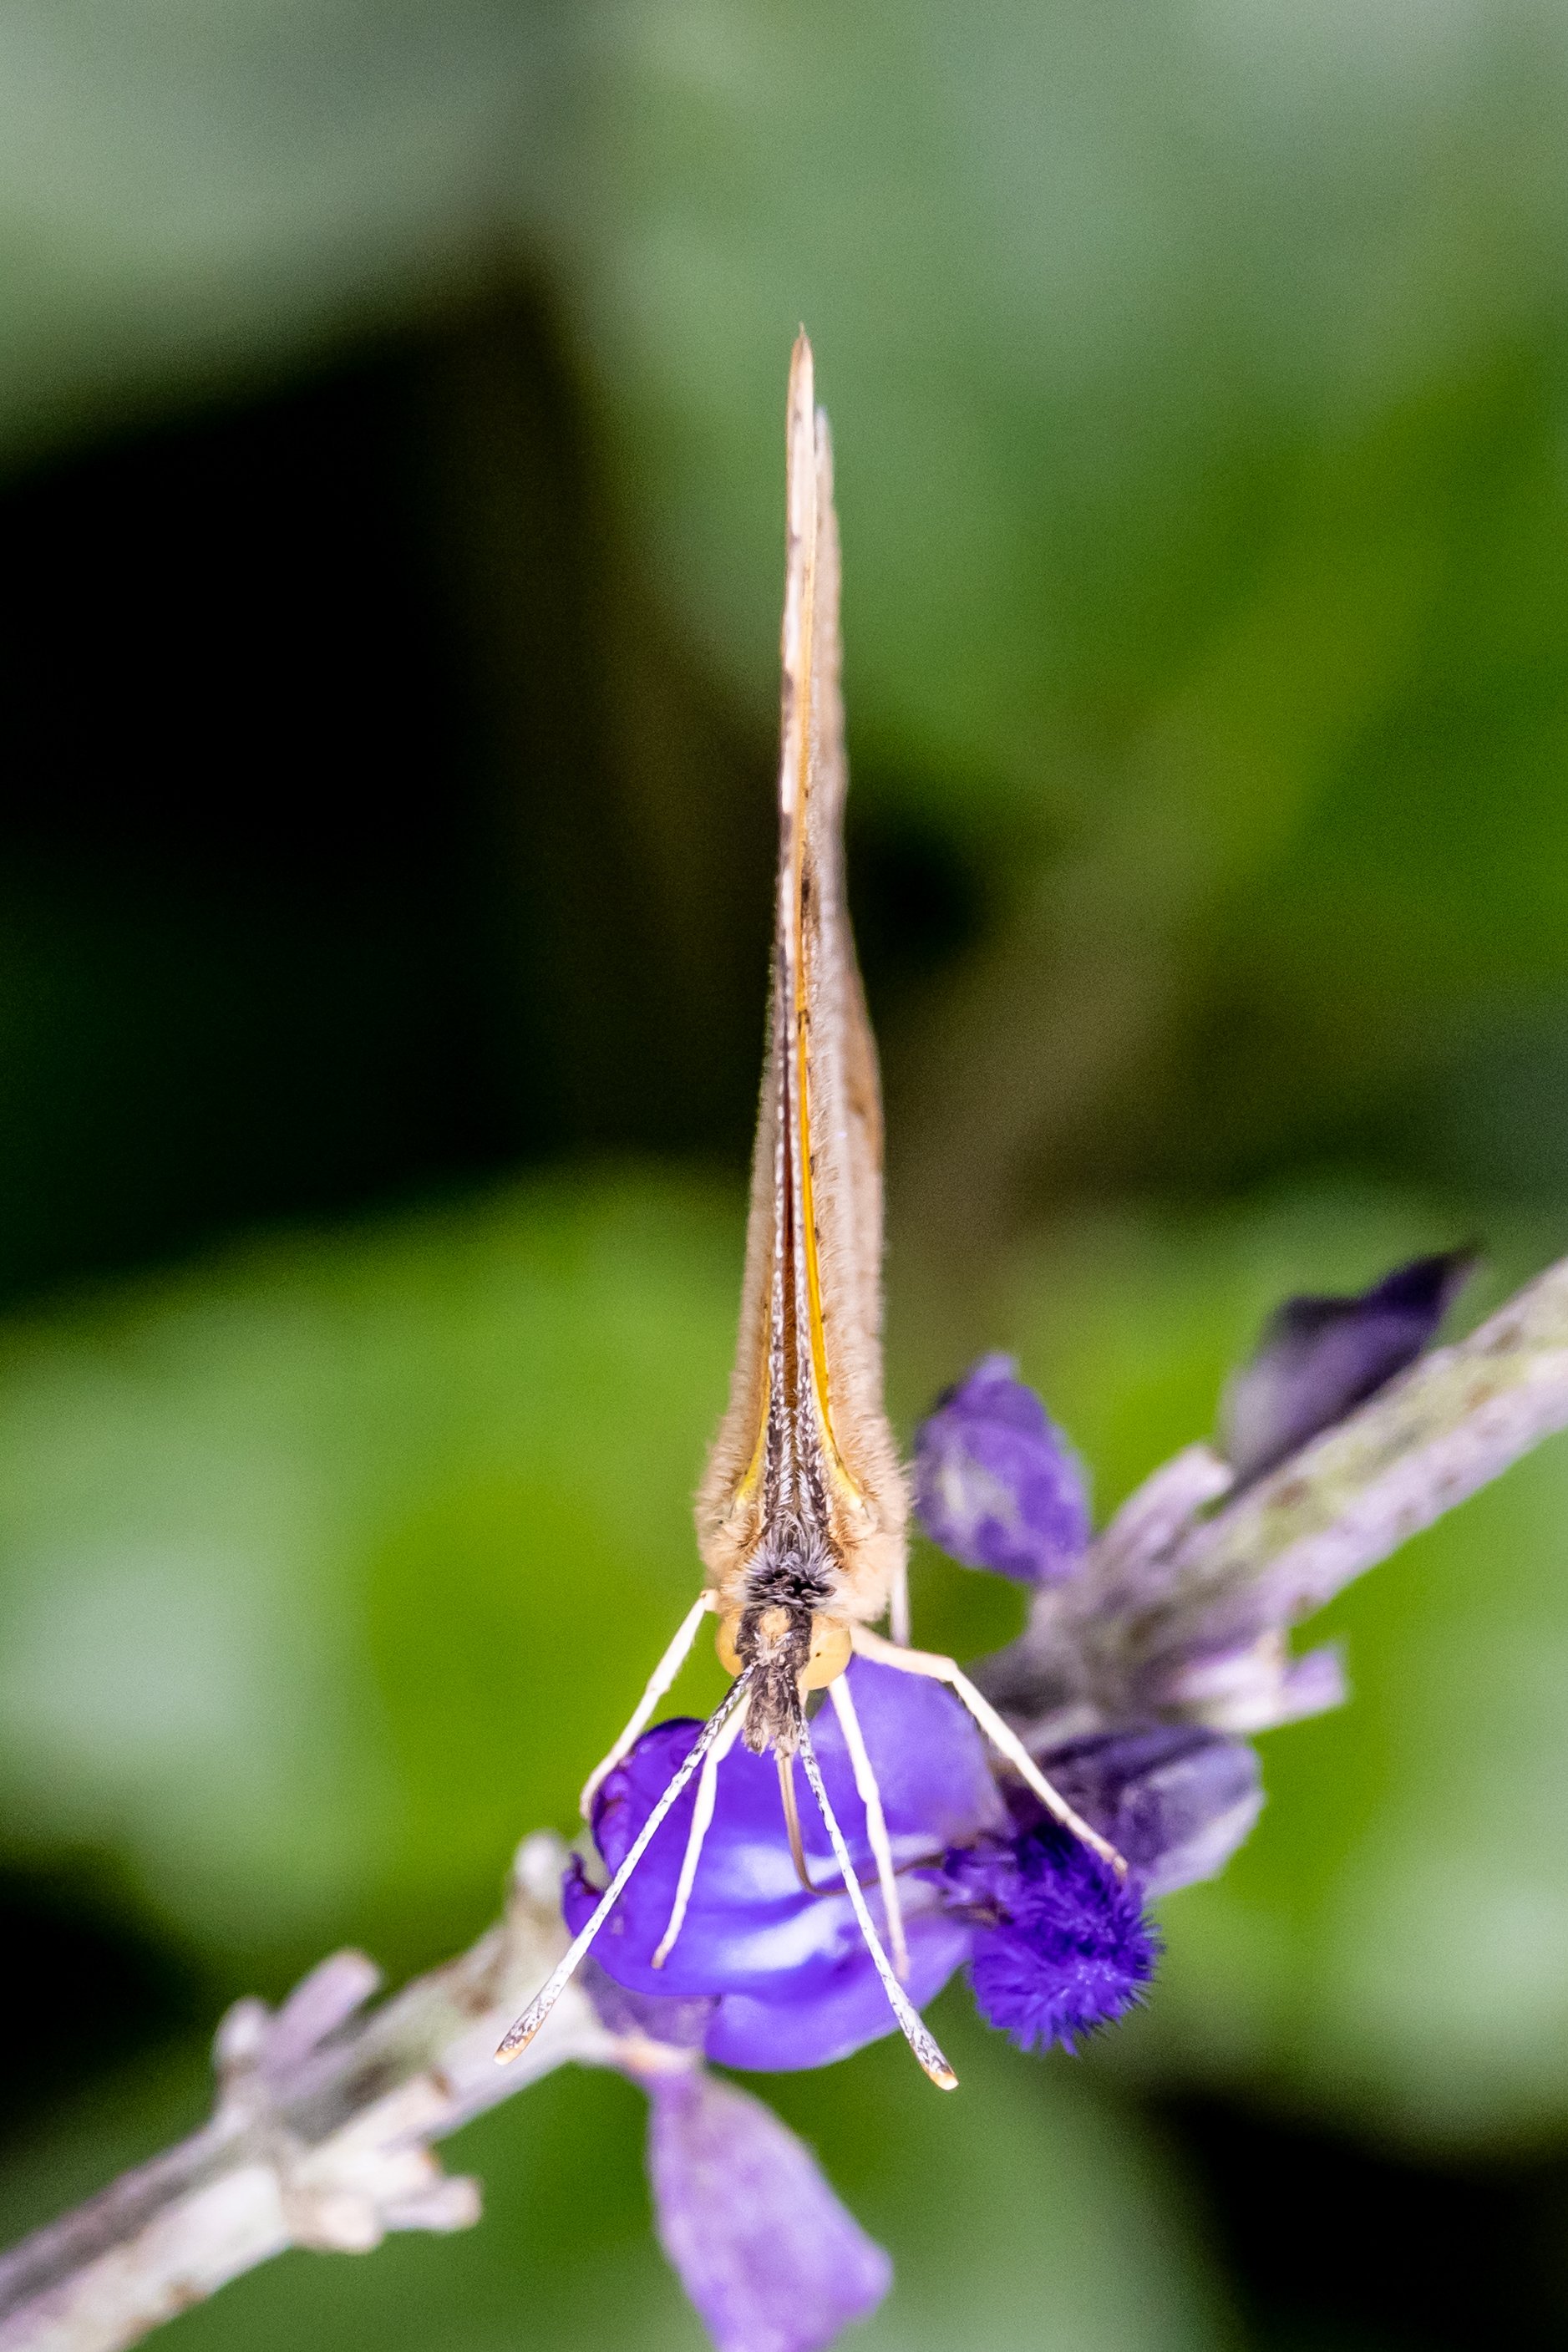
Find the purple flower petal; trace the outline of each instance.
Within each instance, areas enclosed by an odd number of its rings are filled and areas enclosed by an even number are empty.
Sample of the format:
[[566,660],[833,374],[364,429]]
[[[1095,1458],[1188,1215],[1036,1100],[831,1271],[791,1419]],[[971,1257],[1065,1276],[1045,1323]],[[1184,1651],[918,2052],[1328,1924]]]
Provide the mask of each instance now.
[[831,2343],[842,2327],[874,2309],[891,2284],[892,2263],[841,2204],[806,2147],[762,2105],[737,2088],[696,2071],[653,2086],[648,2161],[661,2243],[720,2352],[812,2352]]
[[976,1927],[971,1979],[977,2006],[988,2021],[1024,2049],[1043,2049],[1054,2042],[1072,2050],[1077,2037],[1113,2021],[1141,1999],[1159,1956],[1157,1937],[1143,1914],[1138,1892],[1077,1837],[1052,1821],[1009,1841],[992,1838],[946,1858],[940,1875],[945,1895]]
[[1254,1359],[1233,1378],[1225,1400],[1223,1448],[1240,1482],[1256,1478],[1338,1421],[1409,1365],[1428,1343],[1476,1263],[1473,1251],[1460,1250],[1416,1259],[1354,1297],[1298,1297],[1287,1300],[1268,1324]]
[[1123,1853],[1150,1898],[1217,1874],[1249,1832],[1263,1803],[1257,1754],[1245,1741],[1198,1727],[1158,1726],[1086,1738],[1046,1757],[1042,1767],[1061,1794]]
[[600,2021],[611,2033],[626,2042],[646,2041],[675,2050],[702,2051],[716,2004],[712,1996],[660,1997],[632,1991],[616,1983],[598,1964],[591,1953],[581,1964],[577,1980],[589,1997]]
[[1271,1630],[1260,1637],[1225,1649],[1191,1654],[1158,1666],[1145,1683],[1158,1707],[1179,1707],[1189,1719],[1219,1731],[1254,1733],[1328,1711],[1344,1703],[1348,1691],[1339,1646],[1331,1643],[1292,1659],[1283,1633]]
[[915,1466],[915,1503],[920,1522],[934,1542],[963,1563],[1033,1584],[1060,1581],[1074,1573],[1089,1538],[1090,1526],[1084,1476],[1080,1464],[1037,1397],[1018,1377],[1013,1360],[996,1353],[981,1359],[958,1384],[946,1392],[916,1434]]
[[1288,1661],[1281,1680],[1279,1703],[1267,1727],[1304,1719],[1345,1705],[1350,1694],[1341,1645],[1330,1643]]
[[[721,1997],[704,2045],[713,2062],[747,2071],[788,2072],[832,2063],[896,2030],[887,1996],[857,1935],[831,1977],[805,1991],[782,1984],[771,2000],[737,1992]],[[970,1955],[971,1937],[967,1927],[938,1907],[935,1889],[907,1875],[900,1879],[910,1963],[905,1989],[917,2010],[926,2005]],[[870,1900],[880,1925],[880,1907],[873,1894]],[[847,1898],[835,1898],[848,1916]]]
[[[715,1813],[682,1932],[664,1969],[651,1966],[668,1921],[695,1804],[693,1790],[674,1808],[594,1947],[600,1968],[631,1991],[664,1998],[722,1995],[706,2039],[708,2053],[730,2064],[774,2069],[825,2063],[894,2029],[893,2018],[842,1891],[815,1897],[800,1889],[789,1858],[774,1762],[737,1746],[720,1768]],[[934,1684],[857,1659],[848,1670],[869,1752],[877,1770],[894,1858],[904,1865],[924,1860],[1005,1820],[978,1735],[958,1703]],[[594,1832],[607,1866],[615,1868],[696,1733],[694,1723],[659,1725],[606,1780],[595,1808]],[[965,1956],[967,1947],[924,1878],[902,1877],[911,1960],[911,1998],[928,2000]],[[835,1715],[824,1710],[812,1731],[831,1799],[862,1875],[873,1874],[863,1813]],[[840,1885],[829,1840],[802,1789],[802,1837],[814,1884],[826,1889]],[[563,1885],[563,1914],[575,1933],[597,1899],[579,1863],[571,1864]]]

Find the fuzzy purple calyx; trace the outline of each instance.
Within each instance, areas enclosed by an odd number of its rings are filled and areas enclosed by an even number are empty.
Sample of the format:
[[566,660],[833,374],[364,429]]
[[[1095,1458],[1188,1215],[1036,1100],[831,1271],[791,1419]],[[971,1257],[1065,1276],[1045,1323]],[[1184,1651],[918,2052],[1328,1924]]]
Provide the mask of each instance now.
[[915,1505],[921,1524],[932,1540],[963,1564],[1034,1585],[1061,1581],[1075,1572],[1089,1539],[1090,1521],[1084,1473],[1076,1456],[1033,1391],[1019,1379],[1014,1360],[1002,1353],[983,1357],[958,1383],[945,1392],[917,1433],[915,1453]]
[[1024,2050],[1042,2050],[1056,2042],[1071,2051],[1080,2038],[1115,2020],[1143,1998],[1161,1948],[1135,1887],[1124,1881],[1091,1849],[1055,1822],[1046,1822],[1012,1839],[988,1838],[946,1858],[940,1880],[945,1898],[976,1930],[969,1973],[977,2003],[987,2021]]

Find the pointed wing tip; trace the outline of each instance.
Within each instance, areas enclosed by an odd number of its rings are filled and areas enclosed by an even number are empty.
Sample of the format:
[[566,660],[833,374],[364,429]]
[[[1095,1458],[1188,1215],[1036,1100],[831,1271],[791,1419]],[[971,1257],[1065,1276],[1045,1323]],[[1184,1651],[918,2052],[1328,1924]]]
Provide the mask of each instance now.
[[[802,327],[792,350],[787,404],[787,495],[789,533],[792,543],[802,547],[814,539],[817,455],[813,358],[810,344]],[[789,667],[788,609],[786,614],[786,667]]]
[[792,434],[797,423],[811,418],[814,407],[814,359],[810,343],[803,325],[800,330],[792,349],[789,372],[788,404]]
[[809,336],[802,324],[792,347],[788,399],[788,445],[791,461],[800,461],[802,472],[810,460],[821,469],[831,495],[831,439],[826,410],[815,404],[814,356]]

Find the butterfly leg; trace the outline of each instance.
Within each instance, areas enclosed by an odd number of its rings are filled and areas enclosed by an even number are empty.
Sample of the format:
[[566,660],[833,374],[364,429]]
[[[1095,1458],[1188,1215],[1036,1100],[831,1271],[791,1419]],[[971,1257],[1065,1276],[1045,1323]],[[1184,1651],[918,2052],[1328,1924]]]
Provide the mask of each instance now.
[[847,1843],[830,1803],[803,1712],[796,1718],[800,1750],[815,1801],[829,1833],[842,1880],[869,1953],[899,2025],[916,2057],[932,2081],[944,2089],[956,2088],[957,2078],[899,1983],[878,1937]]
[[695,1808],[675,1894],[664,1937],[652,1958],[652,1967],[662,1969],[681,1931],[705,1843],[716,1807],[717,1770],[741,1732],[747,1711],[743,1706],[735,1712],[706,1755],[697,1785]]
[[1009,1762],[1052,1816],[1103,1858],[1122,1877],[1128,1867],[1123,1856],[1082,1819],[1052,1787],[1010,1727],[951,1658],[903,1648],[858,1624],[852,1631],[853,1650],[873,1662],[942,1682],[953,1690],[1000,1755]]
[[704,1616],[712,1608],[712,1595],[706,1589],[687,1613],[650,1678],[641,1701],[616,1743],[590,1775],[580,1794],[580,1808],[582,1817],[588,1820],[593,1798],[605,1777],[629,1752],[651,1718],[655,1708],[672,1685],[691,1650]]
[[909,1971],[908,1953],[894,1858],[877,1779],[865,1743],[846,1675],[840,1675],[829,1685],[829,1695],[841,1729],[853,1770],[856,1787],[865,1809],[868,1839],[876,1866],[884,1910],[890,1955],[899,1979],[906,1981]]
[[900,1564],[893,1582],[888,1607],[889,1635],[894,1643],[905,1647],[909,1646],[911,1633],[911,1614],[907,1559]]
[[504,2036],[495,2053],[497,2063],[506,2063],[527,2047],[544,2023],[642,1860],[647,1849],[685,1787],[734,1717],[748,1700],[752,1670],[747,1667],[704,1725],[690,1750],[662,1792],[592,1913],[534,1999]]

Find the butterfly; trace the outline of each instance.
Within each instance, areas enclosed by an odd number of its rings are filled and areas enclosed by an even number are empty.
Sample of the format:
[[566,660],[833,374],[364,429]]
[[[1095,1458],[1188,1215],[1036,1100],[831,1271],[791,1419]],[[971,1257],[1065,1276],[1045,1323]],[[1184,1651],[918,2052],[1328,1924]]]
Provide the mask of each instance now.
[[[952,1660],[909,1647],[905,1481],[882,1397],[883,1126],[877,1058],[855,953],[845,896],[842,817],[847,779],[840,676],[840,559],[828,419],[815,404],[813,355],[803,329],[791,354],[787,406],[787,534],[777,887],[768,1040],[752,1177],[737,1348],[729,1400],[697,1494],[695,1518],[706,1579],[622,1735],[582,1790],[585,1818],[598,1786],[641,1737],[711,1613],[730,1687],[657,1801],[582,1931],[496,2053],[503,2063],[528,2045],[601,1928],[659,1827],[695,1774],[695,1808],[658,1966],[678,1937],[715,1807],[717,1773],[737,1738],[778,1760],[783,1827],[800,1879],[813,1894],[800,1829],[792,1769],[800,1758],[868,1949],[899,2024],[927,2074],[946,2089],[957,2079],[905,1994],[906,1952],[894,1865],[876,1780],[844,1671],[854,1654],[949,1685],[1006,1761],[1051,1812],[1121,1871],[1123,1861],[1055,1792],[1016,1736]],[[865,1815],[888,1936],[885,1948],[821,1780],[807,1719],[806,1695],[821,1688],[837,1713]]]

